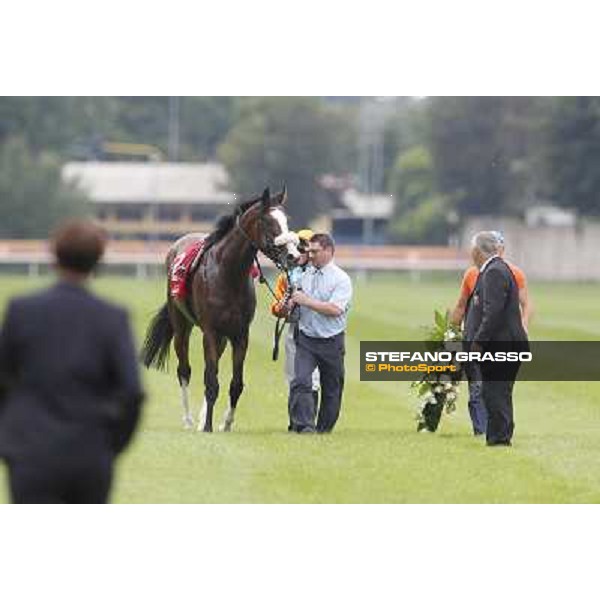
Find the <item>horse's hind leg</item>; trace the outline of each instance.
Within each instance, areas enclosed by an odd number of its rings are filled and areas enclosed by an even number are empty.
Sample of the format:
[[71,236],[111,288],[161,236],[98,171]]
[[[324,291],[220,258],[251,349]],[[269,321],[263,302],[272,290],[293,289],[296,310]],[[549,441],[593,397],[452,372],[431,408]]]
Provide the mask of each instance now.
[[232,360],[233,364],[232,373],[232,378],[229,391],[230,399],[230,404],[225,414],[220,427],[220,431],[231,431],[234,422],[235,412],[239,398],[241,395],[244,387],[243,376],[243,369],[248,346],[248,334],[246,334],[232,342]]
[[218,366],[219,360],[226,346],[226,339],[212,332],[204,331],[203,343],[205,367],[204,374],[205,394],[203,406],[200,415],[198,425],[198,431],[213,432],[213,409],[219,393],[218,370]]
[[177,308],[172,301],[169,301],[169,315],[174,328],[174,337],[173,344],[178,360],[177,374],[180,386],[183,411],[183,425],[185,429],[192,429],[194,425],[192,413],[190,410],[189,393],[189,386],[192,372],[189,360],[189,344],[190,336],[193,326]]

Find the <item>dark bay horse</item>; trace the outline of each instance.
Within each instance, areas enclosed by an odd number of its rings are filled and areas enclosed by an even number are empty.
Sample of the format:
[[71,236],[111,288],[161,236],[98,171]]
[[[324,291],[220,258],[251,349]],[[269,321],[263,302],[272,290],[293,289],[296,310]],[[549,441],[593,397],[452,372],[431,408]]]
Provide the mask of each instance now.
[[[198,424],[198,431],[212,432],[213,426],[213,408],[219,392],[218,365],[228,340],[232,347],[233,371],[229,390],[230,404],[220,428],[224,431],[230,431],[234,421],[235,410],[244,386],[243,368],[248,346],[249,328],[256,309],[256,295],[249,271],[258,250],[262,252],[280,268],[289,267],[298,256],[296,234],[289,232],[284,207],[287,197],[285,189],[272,198],[267,188],[260,197],[240,205],[232,215],[221,218],[215,230],[206,239],[205,247],[199,263],[188,282],[189,296],[188,311],[203,333],[204,371],[204,401]],[[189,358],[189,340],[193,325],[176,304],[167,290],[167,301],[155,316],[148,329],[142,351],[142,360],[146,367],[154,366],[163,370],[167,363],[170,345],[172,340],[178,360],[177,374],[181,389],[185,428],[193,428],[193,419],[189,406],[188,389],[192,373]],[[190,244],[197,242],[200,236],[191,233],[177,241],[167,255],[166,264],[168,273],[175,257]]]

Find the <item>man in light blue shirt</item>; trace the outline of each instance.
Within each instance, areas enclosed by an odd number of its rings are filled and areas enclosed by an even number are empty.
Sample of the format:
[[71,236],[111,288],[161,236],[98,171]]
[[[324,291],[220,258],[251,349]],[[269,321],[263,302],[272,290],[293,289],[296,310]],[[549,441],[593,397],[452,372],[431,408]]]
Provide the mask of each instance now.
[[309,253],[312,264],[303,274],[297,289],[292,295],[291,304],[299,306],[300,312],[295,363],[295,375],[291,385],[289,409],[292,429],[300,433],[311,433],[315,431],[315,414],[316,410],[312,393],[312,373],[317,366],[321,375],[321,397],[316,426],[316,431],[320,433],[331,432],[339,416],[344,382],[345,329],[352,296],[352,285],[349,276],[333,262],[335,247],[333,239],[329,234],[315,234],[310,241]]

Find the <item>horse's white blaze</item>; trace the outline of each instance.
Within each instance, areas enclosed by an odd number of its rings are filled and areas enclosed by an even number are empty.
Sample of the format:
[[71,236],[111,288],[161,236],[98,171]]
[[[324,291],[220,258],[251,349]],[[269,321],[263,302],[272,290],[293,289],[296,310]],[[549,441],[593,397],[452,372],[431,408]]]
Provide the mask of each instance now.
[[280,246],[285,245],[288,252],[293,258],[298,258],[299,254],[297,247],[298,242],[297,235],[289,231],[286,214],[279,208],[272,208],[270,211],[271,216],[276,220],[280,227],[281,233],[274,240],[275,245]]
[[281,230],[281,234],[285,234],[289,232],[289,230],[287,222],[287,218],[284,212],[279,208],[272,208],[270,211],[271,216],[277,221],[279,225]]
[[203,403],[199,416],[197,431],[203,431],[206,419],[207,411],[207,402],[205,397]]
[[224,417],[219,429],[225,432],[231,431],[231,428],[234,422],[235,410],[230,406],[225,413]]
[[187,382],[181,383],[181,393],[182,403],[184,414],[183,418],[184,428],[188,429],[193,427],[193,418],[189,406],[189,387]]

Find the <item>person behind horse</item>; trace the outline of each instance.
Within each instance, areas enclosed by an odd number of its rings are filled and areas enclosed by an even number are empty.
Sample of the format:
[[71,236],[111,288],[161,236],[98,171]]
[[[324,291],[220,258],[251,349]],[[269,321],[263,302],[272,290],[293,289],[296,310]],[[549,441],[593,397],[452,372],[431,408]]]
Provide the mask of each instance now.
[[302,274],[301,289],[293,292],[290,303],[290,309],[296,305],[300,305],[300,313],[295,362],[295,375],[291,385],[290,418],[293,430],[299,433],[311,433],[315,431],[315,407],[312,392],[312,373],[318,366],[321,380],[321,397],[316,426],[317,433],[327,433],[333,430],[340,413],[344,380],[345,331],[352,294],[352,285],[349,276],[333,262],[335,247],[333,238],[329,234],[320,233],[313,236],[310,241],[309,254],[313,264]]
[[[486,433],[487,413],[481,397],[481,375],[479,365],[475,363],[468,363],[466,370],[469,393],[468,407],[475,437]],[[465,271],[461,285],[460,294],[455,306],[451,313],[451,319],[454,324],[459,325],[466,319],[466,315],[471,304],[471,299],[480,274],[477,266],[471,266]],[[524,329],[527,333],[531,311],[526,277],[522,269],[511,263],[507,262],[517,284],[522,321]],[[491,230],[490,234],[495,240],[495,250],[500,257],[504,257],[505,249],[505,243],[503,233]]]
[[[299,286],[302,275],[309,265],[308,248],[313,232],[309,229],[304,229],[297,232],[299,240],[298,248],[300,255],[296,263],[296,267],[289,271],[289,279],[292,289],[288,285],[288,278],[285,273],[280,273],[275,283],[275,299],[271,305],[271,313],[278,318],[285,318],[289,326],[285,340],[285,358],[284,371],[288,386],[288,412],[291,399],[291,384],[295,373],[294,369],[296,350],[296,343],[299,314],[299,309],[288,312],[286,304],[293,290]],[[319,371],[316,367],[312,374],[312,384],[313,396],[316,410],[318,406],[318,398],[320,383]],[[293,427],[290,421],[287,431],[292,431]]]
[[107,500],[112,480],[114,459],[128,444],[138,421],[143,395],[133,340],[126,311],[97,297],[85,285],[105,250],[106,240],[103,230],[85,219],[66,223],[59,228],[52,242],[59,282],[46,290],[12,300],[9,304],[0,337],[0,454],[8,463],[10,494],[15,503],[103,503]]

